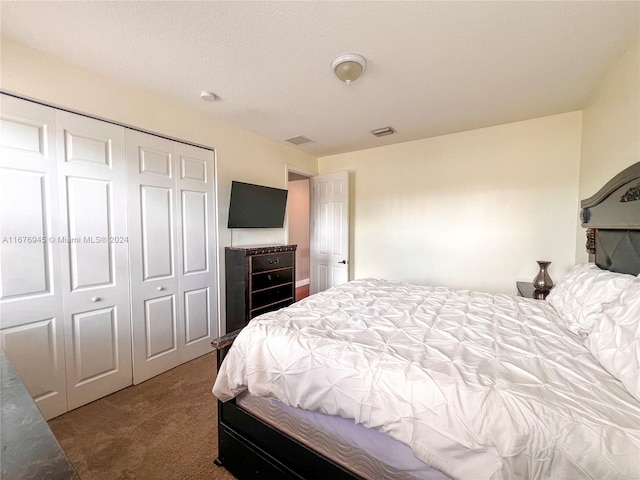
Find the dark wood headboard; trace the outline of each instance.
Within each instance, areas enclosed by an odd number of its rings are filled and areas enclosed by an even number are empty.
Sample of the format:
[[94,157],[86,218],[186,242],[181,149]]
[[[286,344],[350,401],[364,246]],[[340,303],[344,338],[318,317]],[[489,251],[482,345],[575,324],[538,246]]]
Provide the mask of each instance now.
[[590,254],[590,261],[593,261],[601,268],[616,272],[636,275],[640,274],[640,161],[625,169],[608,182],[593,196],[581,202],[581,216],[582,226],[587,229],[587,249]]

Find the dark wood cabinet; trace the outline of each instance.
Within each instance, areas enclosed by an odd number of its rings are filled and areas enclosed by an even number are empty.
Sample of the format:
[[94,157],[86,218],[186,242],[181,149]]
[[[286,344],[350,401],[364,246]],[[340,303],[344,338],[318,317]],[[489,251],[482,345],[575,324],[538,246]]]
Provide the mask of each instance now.
[[226,333],[232,332],[245,326],[249,320],[261,314],[290,305],[295,301],[295,252],[298,245],[285,245],[283,246],[246,247],[226,247],[225,252]]

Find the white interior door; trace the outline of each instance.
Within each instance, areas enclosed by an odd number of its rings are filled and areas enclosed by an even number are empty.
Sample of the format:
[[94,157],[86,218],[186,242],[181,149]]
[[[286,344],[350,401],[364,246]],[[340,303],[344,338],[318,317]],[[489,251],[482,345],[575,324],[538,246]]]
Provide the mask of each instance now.
[[61,245],[63,266],[63,296],[65,319],[67,389],[69,410],[75,408],[132,384],[128,254],[125,145],[124,127],[60,111],[56,113],[60,198],[62,236],[58,241]]
[[319,292],[348,281],[349,277],[349,176],[347,171],[311,177],[311,253],[310,294]]
[[57,170],[55,156],[55,113],[53,109],[5,95],[0,95],[0,342],[46,420],[67,411],[61,281],[60,246],[55,240],[60,234],[57,204],[58,194],[56,180]]
[[129,219],[131,258],[131,269],[134,385],[180,364],[179,345],[184,342],[184,334],[178,322],[179,298],[177,275],[176,212],[175,155],[173,141],[135,131],[127,130],[127,160],[129,175],[130,214]]
[[180,234],[178,240],[180,254],[178,279],[180,300],[180,322],[184,331],[183,343],[180,348],[182,362],[190,360],[213,350],[210,342],[218,336],[216,229],[214,193],[214,156],[212,151],[175,142],[178,170],[177,181],[179,194],[178,201],[180,216]]

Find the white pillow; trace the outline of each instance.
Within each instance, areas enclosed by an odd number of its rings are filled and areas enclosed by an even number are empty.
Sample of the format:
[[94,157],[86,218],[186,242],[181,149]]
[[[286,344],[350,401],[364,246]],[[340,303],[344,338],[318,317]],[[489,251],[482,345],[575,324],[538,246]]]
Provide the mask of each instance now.
[[587,335],[593,327],[594,322],[598,320],[604,304],[614,301],[625,287],[636,280],[635,276],[611,272],[599,268],[593,263],[575,265],[562,280],[551,290],[546,299],[555,309],[564,322],[566,327],[572,332],[579,335]]
[[585,345],[607,371],[620,380],[628,391],[640,401],[640,281],[636,280],[633,284],[625,289],[617,300],[605,306],[602,317],[586,340]]

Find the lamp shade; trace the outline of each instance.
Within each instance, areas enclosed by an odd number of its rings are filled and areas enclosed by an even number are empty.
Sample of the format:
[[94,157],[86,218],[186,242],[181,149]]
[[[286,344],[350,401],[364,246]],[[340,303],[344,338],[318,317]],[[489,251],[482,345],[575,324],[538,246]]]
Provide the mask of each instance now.
[[348,85],[359,78],[366,68],[366,59],[360,55],[356,54],[348,54],[337,57],[332,63],[331,66],[337,78],[344,82]]

